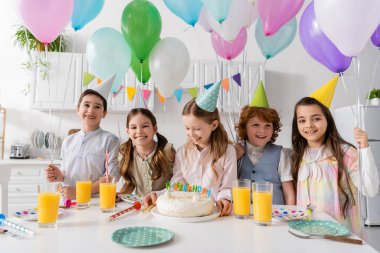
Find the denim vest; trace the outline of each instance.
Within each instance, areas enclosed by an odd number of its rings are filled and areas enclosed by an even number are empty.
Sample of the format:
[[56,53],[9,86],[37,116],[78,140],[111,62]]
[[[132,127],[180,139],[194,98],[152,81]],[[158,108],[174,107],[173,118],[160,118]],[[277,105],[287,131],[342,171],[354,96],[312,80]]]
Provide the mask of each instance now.
[[259,160],[256,166],[253,165],[248,155],[247,151],[247,147],[245,144],[245,153],[239,162],[238,173],[238,178],[248,179],[252,181],[271,182],[273,185],[273,204],[280,205],[284,205],[284,200],[281,181],[279,177],[278,168],[279,163],[281,155],[281,151],[282,147],[271,143],[269,143],[265,146],[262,157]]

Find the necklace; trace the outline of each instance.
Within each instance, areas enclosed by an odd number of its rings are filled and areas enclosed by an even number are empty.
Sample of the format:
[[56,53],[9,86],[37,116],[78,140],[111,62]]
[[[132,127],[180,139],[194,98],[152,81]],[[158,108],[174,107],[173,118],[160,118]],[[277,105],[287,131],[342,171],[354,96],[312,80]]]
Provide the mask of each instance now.
[[152,146],[151,151],[150,149],[147,153],[143,154],[142,154],[137,151],[137,147],[136,149],[136,152],[139,157],[144,161],[146,161],[147,160],[149,155],[154,151],[156,147],[156,143],[155,142]]

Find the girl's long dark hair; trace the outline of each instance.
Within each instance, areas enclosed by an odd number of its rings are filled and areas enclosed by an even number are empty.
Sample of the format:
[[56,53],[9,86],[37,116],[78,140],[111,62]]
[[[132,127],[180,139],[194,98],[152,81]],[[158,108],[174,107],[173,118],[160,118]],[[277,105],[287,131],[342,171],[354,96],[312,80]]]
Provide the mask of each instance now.
[[[297,110],[299,106],[312,106],[314,105],[319,107],[327,121],[327,127],[326,132],[324,136],[323,145],[331,151],[338,164],[338,183],[339,189],[343,194],[345,198],[344,204],[340,203],[340,207],[342,211],[344,217],[346,217],[348,206],[349,194],[354,202],[355,201],[349,182],[348,173],[347,169],[344,164],[343,159],[345,151],[341,149],[341,144],[346,144],[355,147],[343,139],[340,135],[337,129],[333,118],[331,113],[329,109],[317,100],[313,98],[309,97],[304,97],[295,105],[292,126],[292,173],[296,183],[297,182],[300,165],[304,154],[308,145],[307,141],[300,133],[298,129],[297,122]],[[342,180],[346,180],[348,187],[349,192],[347,192],[343,189]],[[344,173],[345,178],[341,179]]]
[[[150,168],[152,171],[152,180],[156,180],[162,176],[166,177],[170,177],[169,164],[169,160],[166,155],[164,151],[165,146],[168,142],[166,138],[162,135],[157,132],[156,134],[157,138],[157,147],[155,152],[150,163]],[[136,187],[136,183],[134,178],[130,173],[130,168],[133,162],[134,156],[134,150],[132,142],[130,138],[120,146],[119,151],[122,155],[122,158],[120,162],[120,171],[125,181],[122,192],[128,192],[128,190],[132,190]],[[157,125],[156,119],[152,112],[147,109],[143,108],[134,108],[128,113],[127,118],[126,127],[129,128],[129,124],[132,118],[138,114],[141,114],[148,118],[151,122],[154,129]]]

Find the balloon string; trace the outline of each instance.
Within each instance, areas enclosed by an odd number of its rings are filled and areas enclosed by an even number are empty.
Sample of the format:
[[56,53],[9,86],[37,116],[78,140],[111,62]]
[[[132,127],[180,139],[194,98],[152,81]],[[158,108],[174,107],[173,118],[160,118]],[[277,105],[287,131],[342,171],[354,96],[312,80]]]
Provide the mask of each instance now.
[[[199,48],[201,49],[203,57],[204,56],[206,56],[206,54],[201,42],[198,34],[196,29],[194,27],[193,31],[194,30],[198,44]],[[210,73],[212,80],[216,80],[216,76],[215,78],[214,75],[212,71]],[[199,86],[200,88],[200,84],[199,82]],[[206,83],[206,80],[205,81]]]
[[[344,90],[346,94],[347,95],[352,99],[350,100],[354,100],[354,99],[349,92],[346,85],[343,73],[340,73],[339,75],[342,81],[342,82],[344,89]],[[355,113],[352,105],[350,105],[350,107],[352,114],[354,117],[355,121],[355,125],[357,125],[358,117],[357,119],[357,114]]]

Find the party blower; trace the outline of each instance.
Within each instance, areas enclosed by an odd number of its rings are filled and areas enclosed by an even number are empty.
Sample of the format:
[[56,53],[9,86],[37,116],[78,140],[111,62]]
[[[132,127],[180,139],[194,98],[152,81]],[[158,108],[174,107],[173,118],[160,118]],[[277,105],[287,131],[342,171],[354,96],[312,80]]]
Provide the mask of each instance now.
[[115,214],[109,217],[109,221],[111,221],[118,218],[119,217],[130,211],[135,209],[136,210],[140,210],[141,206],[141,203],[139,201],[135,201],[137,202],[134,202],[133,206],[130,207]]

